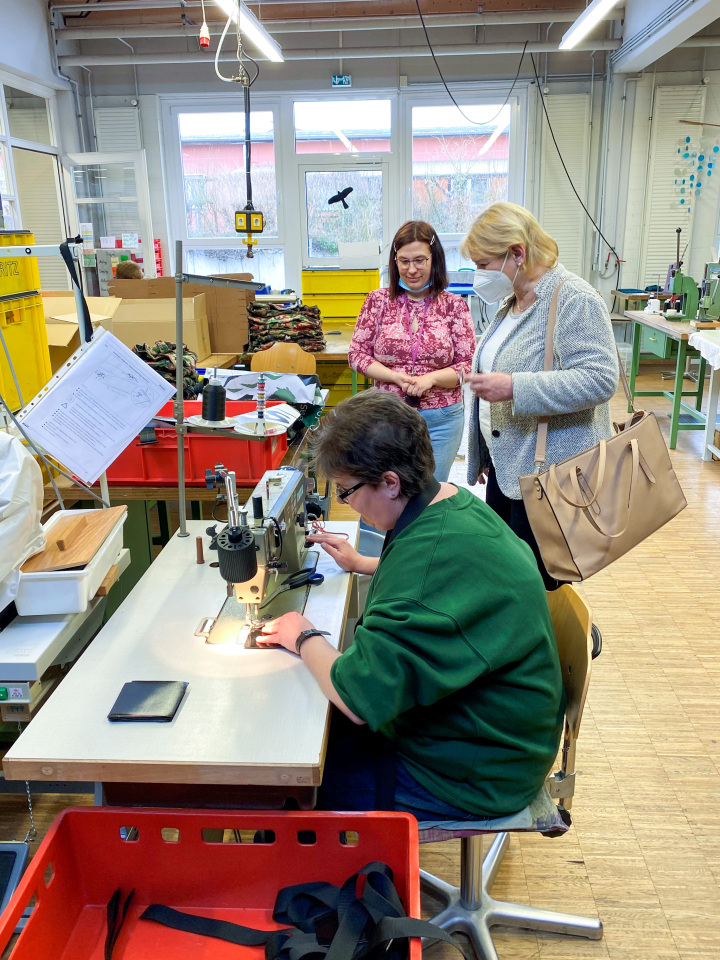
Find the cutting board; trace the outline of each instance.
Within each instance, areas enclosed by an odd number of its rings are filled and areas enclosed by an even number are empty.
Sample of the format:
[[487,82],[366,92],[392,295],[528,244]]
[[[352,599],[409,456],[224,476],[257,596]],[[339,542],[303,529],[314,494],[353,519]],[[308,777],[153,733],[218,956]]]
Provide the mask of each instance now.
[[127,511],[127,507],[123,505],[107,509],[100,509],[80,515],[73,515],[56,520],[46,534],[46,545],[43,551],[29,558],[21,568],[22,573],[30,573],[61,570],[85,566],[92,559],[115,525]]

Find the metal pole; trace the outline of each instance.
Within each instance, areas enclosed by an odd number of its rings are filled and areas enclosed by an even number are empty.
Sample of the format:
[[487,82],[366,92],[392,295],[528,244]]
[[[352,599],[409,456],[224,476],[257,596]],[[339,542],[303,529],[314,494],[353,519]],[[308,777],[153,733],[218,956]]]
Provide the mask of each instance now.
[[175,249],[176,267],[175,277],[176,281],[176,395],[174,403],[174,409],[178,450],[178,492],[179,526],[178,536],[187,538],[184,463],[184,437],[186,429],[184,425],[183,382],[184,367],[183,362],[183,264],[182,241],[177,240]]
[[[74,296],[80,336],[81,345],[89,342],[85,336],[86,330],[84,318],[82,292],[78,285],[73,284]],[[103,507],[110,507],[110,496],[108,483],[106,474],[104,471],[99,478],[100,489],[101,495],[104,501]],[[71,245],[70,250],[75,266],[77,277],[81,277],[80,248],[76,245]]]

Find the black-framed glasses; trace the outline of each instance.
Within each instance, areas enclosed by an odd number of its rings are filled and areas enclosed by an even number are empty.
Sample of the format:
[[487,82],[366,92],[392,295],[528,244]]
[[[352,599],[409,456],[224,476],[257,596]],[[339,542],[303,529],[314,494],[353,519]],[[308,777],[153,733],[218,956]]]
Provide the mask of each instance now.
[[366,481],[361,481],[349,488],[343,489],[336,484],[335,494],[339,502],[343,503],[347,503],[347,498],[363,486],[366,485]]
[[422,269],[431,258],[430,255],[426,257],[419,257],[411,259],[401,258],[396,258],[396,263],[400,269],[409,269],[412,264],[418,269]]

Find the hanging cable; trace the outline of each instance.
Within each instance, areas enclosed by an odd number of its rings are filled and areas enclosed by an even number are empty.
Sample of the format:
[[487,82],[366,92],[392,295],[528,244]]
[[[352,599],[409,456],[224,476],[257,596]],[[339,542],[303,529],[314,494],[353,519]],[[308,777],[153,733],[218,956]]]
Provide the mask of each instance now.
[[585,205],[574,185],[562,155],[550,121],[541,84],[533,54],[530,52],[530,56],[541,102],[548,128],[564,171],[570,185],[578,201],[581,205],[587,216],[611,252],[615,257],[619,277],[619,266],[621,260],[615,248],[607,239]]
[[432,57],[439,76],[450,98],[461,114],[469,123],[480,126],[485,126],[490,124],[497,119],[508,102],[519,77],[522,64],[528,45],[528,40],[524,44],[516,74],[506,98],[499,111],[489,120],[476,121],[467,116],[455,99],[446,82],[431,44],[423,15],[420,6],[419,0],[416,0],[416,5],[428,48]]

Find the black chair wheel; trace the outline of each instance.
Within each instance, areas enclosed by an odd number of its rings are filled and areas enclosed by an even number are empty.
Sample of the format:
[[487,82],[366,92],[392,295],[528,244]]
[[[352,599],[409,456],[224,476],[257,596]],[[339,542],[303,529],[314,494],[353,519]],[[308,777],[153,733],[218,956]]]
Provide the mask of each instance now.
[[602,635],[600,630],[594,622],[591,626],[591,636],[593,645],[592,648],[592,660],[596,659],[602,651]]

